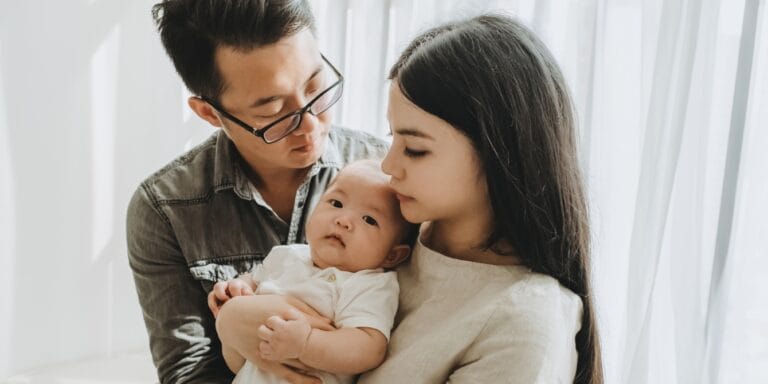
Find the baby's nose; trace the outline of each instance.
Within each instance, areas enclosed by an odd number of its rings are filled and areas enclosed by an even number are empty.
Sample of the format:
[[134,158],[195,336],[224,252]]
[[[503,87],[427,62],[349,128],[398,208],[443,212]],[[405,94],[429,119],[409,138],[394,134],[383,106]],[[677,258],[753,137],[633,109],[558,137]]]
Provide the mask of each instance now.
[[349,231],[352,230],[352,221],[348,215],[345,215],[341,214],[343,215],[338,215],[335,220],[335,224],[339,226],[344,228]]

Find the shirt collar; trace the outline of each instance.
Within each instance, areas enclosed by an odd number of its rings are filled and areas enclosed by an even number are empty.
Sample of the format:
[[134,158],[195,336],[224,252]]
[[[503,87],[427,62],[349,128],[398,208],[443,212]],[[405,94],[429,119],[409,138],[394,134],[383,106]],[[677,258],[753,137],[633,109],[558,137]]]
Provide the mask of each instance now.
[[[214,186],[216,193],[226,189],[233,189],[238,196],[246,200],[252,200],[251,185],[250,181],[245,174],[243,167],[247,166],[242,159],[233,143],[226,135],[223,130],[219,130],[216,140],[216,153],[214,163]],[[336,144],[336,128],[332,126],[328,137],[326,141],[326,145],[323,153],[318,161],[312,165],[307,175],[307,179],[316,176],[323,168],[333,168],[337,169],[341,168],[342,158]]]

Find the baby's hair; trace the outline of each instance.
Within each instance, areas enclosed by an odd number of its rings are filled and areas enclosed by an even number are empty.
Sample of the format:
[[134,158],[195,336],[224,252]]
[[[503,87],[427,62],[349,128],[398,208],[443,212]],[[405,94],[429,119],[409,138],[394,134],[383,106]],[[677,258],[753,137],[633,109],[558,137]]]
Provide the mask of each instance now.
[[350,167],[357,166],[364,166],[369,168],[375,171],[383,174],[383,171],[381,169],[381,163],[379,160],[371,159],[363,159],[359,160],[356,160],[349,163],[340,169],[339,174],[335,175],[326,188],[329,188],[335,184],[340,174],[346,169]]

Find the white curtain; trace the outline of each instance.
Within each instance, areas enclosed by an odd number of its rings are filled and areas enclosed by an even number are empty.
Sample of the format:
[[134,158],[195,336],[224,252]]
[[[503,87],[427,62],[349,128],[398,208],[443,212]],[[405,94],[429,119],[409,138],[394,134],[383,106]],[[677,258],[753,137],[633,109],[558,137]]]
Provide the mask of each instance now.
[[[345,95],[335,113],[336,123],[378,134],[386,133],[386,70],[416,33],[436,23],[492,10],[515,15],[539,34],[556,56],[570,84],[579,114],[582,158],[590,195],[594,240],[593,271],[606,374],[609,383],[768,383],[768,280],[761,277],[768,267],[768,205],[768,14],[766,0],[466,0],[311,0],[317,17],[321,49],[346,74]],[[131,192],[144,177],[213,131],[188,112],[185,92],[159,42],[148,12],[154,1],[52,1],[0,3],[0,312],[0,379],[42,366],[145,349],[147,341],[125,254],[124,211]]]

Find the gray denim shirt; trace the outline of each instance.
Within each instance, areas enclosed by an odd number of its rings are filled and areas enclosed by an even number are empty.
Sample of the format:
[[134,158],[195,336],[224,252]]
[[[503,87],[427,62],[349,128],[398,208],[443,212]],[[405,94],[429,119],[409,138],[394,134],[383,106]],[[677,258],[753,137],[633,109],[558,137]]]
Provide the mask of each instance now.
[[223,132],[219,131],[148,178],[138,188],[129,205],[127,215],[127,239],[129,260],[149,337],[151,352],[161,383],[230,383],[233,377],[223,360],[214,320],[207,306],[207,295],[215,282],[233,278],[260,263],[274,245],[306,242],[303,222],[331,180],[346,163],[363,158],[383,158],[387,149],[387,142],[362,132],[333,127],[324,154],[311,168],[304,182],[298,189],[290,222],[286,224],[254,191],[243,170],[244,164],[232,143]]

